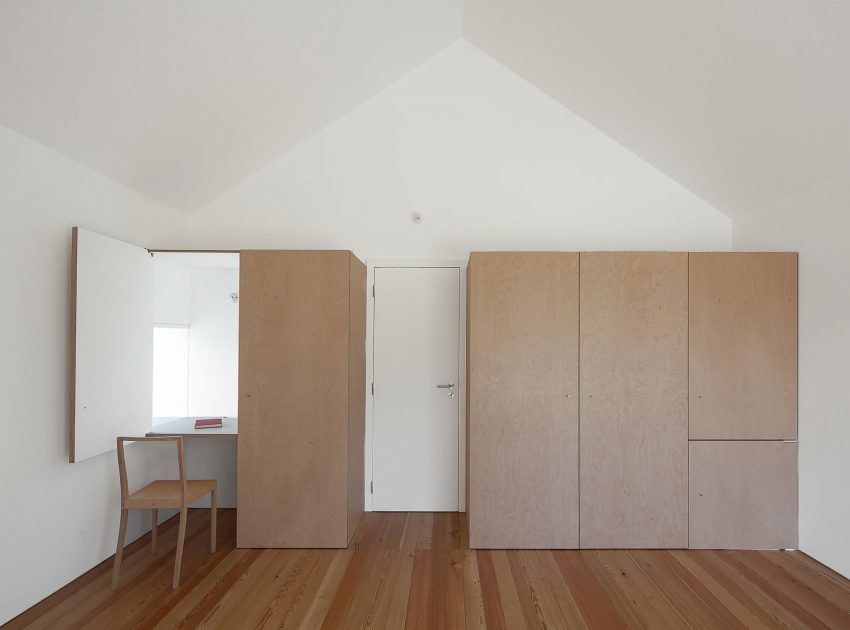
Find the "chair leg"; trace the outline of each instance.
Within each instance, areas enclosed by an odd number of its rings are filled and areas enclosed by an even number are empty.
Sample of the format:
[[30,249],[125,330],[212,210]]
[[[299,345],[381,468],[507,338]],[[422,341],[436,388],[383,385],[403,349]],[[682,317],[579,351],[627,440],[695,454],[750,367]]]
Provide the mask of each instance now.
[[151,513],[151,553],[154,554],[156,553],[157,540],[158,528],[158,508],[152,508]]
[[216,528],[217,520],[217,494],[216,490],[211,490],[211,535],[210,552],[215,554],[217,543],[217,532]]
[[118,587],[120,570],[125,540],[128,516],[128,509],[122,508],[121,510],[119,531],[114,562],[113,573],[111,587],[114,591]]
[[173,588],[177,588],[179,584],[181,567],[186,528],[187,514],[187,507],[182,507],[180,513],[178,535],[173,580]]

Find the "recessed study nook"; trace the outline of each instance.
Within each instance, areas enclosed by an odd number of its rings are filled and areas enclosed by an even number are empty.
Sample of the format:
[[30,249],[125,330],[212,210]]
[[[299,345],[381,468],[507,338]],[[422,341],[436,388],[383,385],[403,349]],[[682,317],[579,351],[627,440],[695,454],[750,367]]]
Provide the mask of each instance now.
[[[190,436],[235,435],[238,411],[239,252],[156,251],[134,246],[76,227],[72,235],[73,264],[72,359],[73,405],[71,409],[71,462],[78,462],[113,449],[116,435],[136,436],[174,434],[176,430]],[[215,479],[219,484],[219,507],[236,508],[236,440],[209,442],[185,441],[187,475],[191,478]],[[190,433],[176,419],[190,416],[227,418],[226,426],[220,429],[199,429]],[[192,506],[209,507],[208,497]],[[128,458],[136,454],[133,446],[128,447]]]
[[[116,436],[183,436],[187,477],[217,480],[219,508],[238,508],[240,547],[346,547],[364,510],[365,315],[366,311],[365,266],[349,251],[254,251],[230,252],[149,250],[75,227],[72,233],[72,333],[71,378],[73,394],[69,418],[72,464],[113,450]],[[198,428],[198,420],[221,419],[222,427]],[[209,498],[202,498],[191,507],[209,507]]]

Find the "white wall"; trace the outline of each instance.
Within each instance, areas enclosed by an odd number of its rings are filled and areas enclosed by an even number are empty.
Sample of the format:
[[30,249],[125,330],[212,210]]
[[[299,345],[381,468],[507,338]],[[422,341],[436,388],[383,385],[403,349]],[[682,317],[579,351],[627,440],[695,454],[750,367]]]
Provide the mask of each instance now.
[[[0,444],[0,497],[4,516],[0,521],[0,624],[66,584],[114,552],[120,503],[115,451],[75,464],[69,464],[67,438],[70,234],[73,224],[142,246],[172,247],[184,244],[186,221],[183,215],[148,202],[142,196],[0,125],[0,218],[4,242],[0,252],[5,303],[0,312],[0,327],[3,331],[3,350],[0,354],[0,399],[4,403],[3,436]],[[138,482],[162,475],[173,456],[160,453],[143,466],[131,452],[129,463]],[[146,530],[149,518],[140,512],[131,518],[127,535],[132,540]],[[40,570],[20,570],[40,560]]]
[[237,416],[238,382],[238,322],[239,304],[231,302],[229,295],[239,291],[239,269],[191,269],[190,274],[190,302],[188,407],[190,416],[214,415]]
[[[363,258],[465,259],[471,249],[619,249],[728,250],[731,246],[731,220],[466,42],[461,40],[192,217],[199,242],[208,247],[291,247],[352,249]],[[422,212],[424,223],[415,226],[410,219],[411,212]]]
[[189,326],[190,313],[190,271],[188,267],[165,260],[160,256],[154,256],[154,323]]
[[847,489],[848,462],[850,458],[850,287],[847,276],[850,271],[850,169],[831,178],[734,221],[734,246],[736,250],[786,250],[799,252],[799,542],[801,550],[850,578],[850,496]]
[[184,417],[188,415],[188,379],[189,329],[184,326],[155,326],[153,333],[152,424],[155,427],[168,422],[172,417]]

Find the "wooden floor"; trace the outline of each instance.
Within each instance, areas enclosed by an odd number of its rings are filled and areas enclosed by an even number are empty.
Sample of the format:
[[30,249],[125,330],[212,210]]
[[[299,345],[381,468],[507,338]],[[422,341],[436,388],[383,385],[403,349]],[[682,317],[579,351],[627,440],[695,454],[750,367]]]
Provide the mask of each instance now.
[[7,624],[9,628],[345,628],[483,628],[517,630],[528,628],[850,628],[850,582],[799,552],[623,551],[468,551],[462,513],[367,513],[349,550],[265,550],[235,549],[235,511],[220,510],[219,549],[213,556],[208,553],[208,510],[191,511],[181,587],[173,591],[170,584],[176,531],[173,519],[163,526],[157,555],[151,555],[148,535],[128,547],[118,592],[110,591],[110,562],[103,563]]

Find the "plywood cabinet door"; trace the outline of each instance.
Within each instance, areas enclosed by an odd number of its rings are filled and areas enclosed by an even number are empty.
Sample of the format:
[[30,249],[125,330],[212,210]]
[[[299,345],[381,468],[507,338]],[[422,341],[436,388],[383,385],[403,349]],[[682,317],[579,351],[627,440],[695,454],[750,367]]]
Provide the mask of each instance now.
[[688,287],[687,254],[646,252],[581,253],[581,296],[580,353],[581,389],[580,428],[581,546],[587,548],[682,548],[687,546],[688,524],[687,431],[688,354]]
[[349,529],[356,514],[348,502],[349,422],[349,327],[350,253],[345,251],[242,251],[240,263],[240,315],[238,483],[237,541],[239,547],[346,547]]
[[468,269],[468,510],[470,546],[474,548],[576,548],[578,541],[578,254],[562,253],[472,253]]
[[742,549],[773,549],[797,547],[797,444],[780,441],[692,441],[690,447],[690,548]]
[[797,439],[797,255],[793,253],[692,253],[690,259],[690,436],[694,439]]

